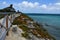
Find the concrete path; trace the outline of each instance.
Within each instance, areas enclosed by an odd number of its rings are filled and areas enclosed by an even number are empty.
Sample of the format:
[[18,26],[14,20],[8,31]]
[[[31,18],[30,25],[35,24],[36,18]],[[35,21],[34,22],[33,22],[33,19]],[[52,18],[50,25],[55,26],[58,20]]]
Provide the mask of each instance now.
[[[5,40],[28,40],[26,39],[23,37],[22,37],[21,33],[23,33],[23,31],[19,28],[15,25],[12,25],[14,26],[12,27],[11,28],[9,32],[9,36],[8,37],[7,35]],[[12,28],[15,26],[16,27],[17,27],[17,32],[16,33],[12,31]]]

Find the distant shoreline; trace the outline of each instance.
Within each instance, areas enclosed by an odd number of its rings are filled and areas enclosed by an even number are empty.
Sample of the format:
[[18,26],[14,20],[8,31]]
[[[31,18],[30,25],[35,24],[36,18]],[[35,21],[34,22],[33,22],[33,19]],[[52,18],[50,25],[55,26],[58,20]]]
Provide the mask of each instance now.
[[[30,15],[40,15],[51,16],[60,16],[60,14],[54,14],[42,13],[25,13],[23,14]],[[8,13],[4,12],[6,13],[0,13],[0,15],[3,14],[3,15],[8,14],[11,12]],[[14,12],[12,13],[10,14],[14,14],[13,13],[16,13]]]
[[31,13],[33,14],[27,13],[24,14],[29,15],[46,15],[50,16],[48,15],[53,16],[60,16],[60,14],[35,14]]

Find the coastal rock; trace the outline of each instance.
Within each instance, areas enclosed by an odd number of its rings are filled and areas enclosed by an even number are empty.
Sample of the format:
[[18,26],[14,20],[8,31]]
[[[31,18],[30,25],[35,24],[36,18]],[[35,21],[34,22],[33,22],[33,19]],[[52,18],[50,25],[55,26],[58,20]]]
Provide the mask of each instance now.
[[10,6],[3,9],[0,9],[0,12],[16,12],[15,9],[14,10],[12,3]]

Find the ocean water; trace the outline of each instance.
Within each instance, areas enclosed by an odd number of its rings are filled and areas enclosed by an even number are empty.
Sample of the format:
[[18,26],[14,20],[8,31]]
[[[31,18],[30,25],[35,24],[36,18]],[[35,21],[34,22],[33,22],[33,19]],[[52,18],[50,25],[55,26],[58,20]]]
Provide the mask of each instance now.
[[54,37],[55,37],[56,40],[60,40],[60,15],[39,15],[41,14],[37,15],[31,15],[33,14],[29,15],[29,13],[28,16],[30,16],[33,20],[43,24],[44,27],[49,33],[50,34]]

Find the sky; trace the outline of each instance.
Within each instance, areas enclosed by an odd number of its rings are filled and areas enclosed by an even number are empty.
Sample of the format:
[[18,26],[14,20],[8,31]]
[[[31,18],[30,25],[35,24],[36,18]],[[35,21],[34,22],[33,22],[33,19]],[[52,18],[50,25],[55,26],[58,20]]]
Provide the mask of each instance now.
[[0,0],[0,9],[7,7],[11,4],[13,4],[13,8],[14,7],[16,11],[18,10],[24,13],[47,13],[56,14],[60,14],[60,0]]

